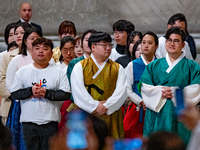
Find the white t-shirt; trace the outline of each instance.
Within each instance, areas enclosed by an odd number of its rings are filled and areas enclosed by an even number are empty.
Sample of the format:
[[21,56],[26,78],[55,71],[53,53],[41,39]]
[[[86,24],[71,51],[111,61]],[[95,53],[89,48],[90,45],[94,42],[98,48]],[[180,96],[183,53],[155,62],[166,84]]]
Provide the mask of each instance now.
[[[18,70],[15,75],[13,86],[11,90],[11,92],[17,91],[17,90],[26,88],[31,87],[36,83],[41,83],[46,86],[47,89],[56,91],[60,89],[66,92],[71,92],[69,82],[66,75],[63,72],[63,70],[56,66],[51,64],[47,67],[43,69],[39,69],[35,68],[33,64],[32,64],[25,66]],[[21,100],[21,111],[20,122],[32,122],[40,125],[41,124],[45,124],[49,122],[54,121],[59,122],[61,117],[60,112],[60,103],[62,102],[56,101],[49,101],[48,99],[44,98],[29,98],[25,100]]]
[[117,52],[116,48],[113,48],[110,56],[109,55],[109,59],[114,60],[112,61],[116,61],[119,57],[125,56],[125,54],[121,54]]

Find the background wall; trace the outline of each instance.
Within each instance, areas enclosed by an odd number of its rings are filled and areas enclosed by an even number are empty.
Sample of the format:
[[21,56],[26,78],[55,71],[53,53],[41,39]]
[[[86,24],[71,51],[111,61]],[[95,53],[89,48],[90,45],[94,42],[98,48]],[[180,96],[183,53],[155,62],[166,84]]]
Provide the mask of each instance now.
[[[179,12],[185,14],[188,22],[188,28],[191,33],[200,33],[200,23],[199,19],[200,9],[200,0],[139,0],[76,0],[27,0],[27,2],[31,3],[33,10],[33,15],[31,21],[40,24],[42,27],[45,35],[57,35],[57,30],[60,23],[64,20],[70,20],[74,22],[79,33],[81,33],[90,28],[94,28],[94,29],[108,32],[112,32],[112,27],[113,23],[120,19],[126,19],[132,22],[135,26],[136,30],[143,31],[151,30],[157,33],[164,33],[166,30],[166,25],[169,18],[174,14]],[[5,28],[8,23],[15,22],[19,20],[18,10],[21,3],[25,1],[22,0],[0,0],[1,5],[0,6],[0,33],[3,34]]]
[[[150,30],[158,34],[162,35],[166,32],[168,19],[174,14],[179,12],[185,14],[188,22],[188,29],[190,33],[194,36],[198,51],[200,51],[200,35],[199,37],[200,29],[200,22],[199,18],[200,10],[200,0],[27,0],[26,2],[31,3],[33,10],[33,15],[31,21],[41,25],[45,36],[49,36],[55,41],[59,40],[57,36],[57,31],[59,26],[62,21],[66,20],[70,20],[74,22],[76,26],[79,35],[86,30],[91,28],[107,32],[111,34],[112,32],[112,26],[117,20],[122,19],[126,19],[130,21],[135,25],[135,29],[144,33],[148,30]],[[25,1],[21,0],[0,0],[0,35],[3,36],[4,30],[7,24],[9,23],[18,21],[19,19],[18,11],[21,3]],[[1,36],[0,41],[0,48],[4,42],[4,40]]]

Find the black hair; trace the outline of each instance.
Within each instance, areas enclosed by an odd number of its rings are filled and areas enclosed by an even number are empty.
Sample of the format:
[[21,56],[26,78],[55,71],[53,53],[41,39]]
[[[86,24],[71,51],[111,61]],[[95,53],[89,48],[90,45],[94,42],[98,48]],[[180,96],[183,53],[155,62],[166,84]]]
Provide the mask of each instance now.
[[26,39],[27,41],[28,36],[34,32],[36,33],[41,37],[42,37],[42,33],[38,30],[32,27],[31,28],[27,28],[25,31],[22,41],[22,45],[21,50],[19,54],[23,54],[21,55],[27,56],[27,45],[25,43]]
[[8,41],[10,31],[13,27],[14,29],[16,25],[16,23],[11,23],[7,25],[4,32],[4,39],[6,44],[8,45],[9,44]]
[[165,35],[165,38],[168,39],[170,38],[168,37],[172,34],[177,34],[181,36],[182,41],[183,43],[186,39],[186,37],[185,32],[178,27],[173,27],[169,29],[168,29]]
[[131,31],[128,35],[127,37],[126,46],[125,52],[128,57],[131,58],[131,55],[129,51],[129,47],[130,45],[133,41],[136,35],[137,36],[141,39],[139,40],[142,40],[143,36],[141,32],[137,31]]
[[169,18],[171,19],[169,19],[167,24],[170,25],[174,25],[175,23],[175,21],[181,21],[185,22],[185,32],[187,36],[189,34],[187,28],[187,21],[185,15],[184,15],[181,13],[176,13],[178,14],[174,14],[174,15]]
[[89,38],[88,43],[89,48],[92,50],[91,48],[92,44],[100,42],[100,41],[109,42],[111,43],[112,42],[112,38],[111,37],[108,33],[102,32],[95,32],[97,33],[93,33]]
[[39,44],[43,44],[47,46],[50,46],[52,52],[54,45],[52,41],[52,40],[42,37],[38,37],[40,38],[35,39],[33,43],[32,44],[33,47]]
[[134,31],[135,27],[130,21],[124,20],[119,20],[113,24],[113,31],[117,31],[115,30],[120,31],[126,31],[128,35],[131,31]]
[[14,31],[15,34],[17,28],[21,26],[24,30],[24,31],[28,28],[32,28],[32,26],[26,22],[21,22],[17,24],[16,25]]
[[156,34],[151,31],[147,31],[143,36],[143,37],[147,35],[150,35],[154,37],[155,45],[157,46],[159,44],[158,37]]
[[97,31],[93,29],[88,29],[90,30],[85,31],[82,36],[81,40],[81,44],[83,47],[83,42],[85,37],[88,33],[92,33],[91,34],[98,32]]
[[[75,47],[75,39],[74,38],[70,36],[65,36],[67,37],[63,37],[61,40],[60,45],[60,52],[62,49],[66,42],[67,43],[72,43]],[[61,62],[63,58],[62,53],[61,54],[59,60]]]
[[147,141],[146,146],[146,150],[186,150],[186,146],[182,140],[177,134],[164,131],[159,131],[157,132],[156,132],[150,135]]
[[10,48],[14,46],[19,47],[15,41],[13,41],[9,43],[7,47],[7,51],[9,51]]
[[134,45],[132,51],[132,55],[131,60],[135,60],[136,58],[135,53],[139,45],[140,43],[141,45],[141,40],[138,40]]
[[0,120],[0,150],[11,150],[12,148],[12,139],[11,132],[4,126],[3,125]]

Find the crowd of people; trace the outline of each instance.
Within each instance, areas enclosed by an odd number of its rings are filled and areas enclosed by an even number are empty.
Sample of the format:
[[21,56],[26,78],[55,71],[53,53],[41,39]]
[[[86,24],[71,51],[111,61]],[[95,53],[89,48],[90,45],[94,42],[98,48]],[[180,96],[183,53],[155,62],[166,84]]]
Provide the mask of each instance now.
[[[91,29],[86,30],[81,36],[77,36],[77,32],[74,22],[66,20],[61,23],[58,29],[58,35],[60,39],[60,46],[55,48],[52,40],[43,37],[41,26],[30,21],[32,14],[32,9],[30,3],[22,3],[19,10],[20,21],[8,24],[5,30],[4,36],[7,49],[0,54],[0,94],[1,98],[0,105],[0,149],[35,150],[79,149],[98,150],[104,149],[109,150],[125,149],[127,141],[131,139],[138,144],[138,149],[151,150],[183,150],[187,148],[191,150],[200,148],[198,141],[199,126],[199,112],[197,108],[200,98],[200,66],[195,62],[196,54],[195,42],[188,32],[186,17],[180,13],[174,14],[168,21],[166,34],[160,38],[151,30],[143,34],[135,29],[134,24],[127,20],[118,20],[113,25],[113,35],[117,46],[112,45],[112,38],[108,33]],[[180,106],[184,106],[178,114],[176,110]],[[177,94],[177,89],[181,90],[183,94]]]

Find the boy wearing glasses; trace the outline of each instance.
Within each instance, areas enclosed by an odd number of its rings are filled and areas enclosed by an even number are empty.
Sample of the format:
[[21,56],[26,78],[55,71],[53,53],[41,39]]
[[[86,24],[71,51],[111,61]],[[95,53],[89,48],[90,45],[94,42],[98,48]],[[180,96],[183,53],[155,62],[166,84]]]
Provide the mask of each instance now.
[[180,122],[175,114],[176,101],[175,92],[176,88],[183,89],[184,95],[184,101],[185,105],[195,105],[199,102],[200,92],[200,67],[197,63],[192,60],[186,58],[185,54],[182,50],[185,44],[185,32],[178,27],[171,27],[167,32],[165,36],[167,41],[165,42],[167,53],[166,57],[156,60],[148,65],[147,66],[140,80],[141,84],[141,91],[144,102],[147,108],[146,113],[144,124],[144,136],[148,136],[152,133],[161,130],[177,133],[181,137],[186,144],[190,137],[190,131]]
[[106,33],[102,32],[98,32],[92,34],[89,38],[88,45],[91,49],[92,53],[90,57],[79,62],[75,66],[72,72],[71,79],[72,94],[73,94],[75,104],[80,108],[94,115],[99,117],[104,120],[107,124],[110,131],[109,135],[116,139],[120,139],[124,137],[123,123],[123,119],[121,109],[120,109],[124,102],[126,98],[126,86],[125,75],[123,67],[109,59],[113,45],[111,43],[112,40],[110,35]]
[[127,38],[128,34],[135,29],[134,25],[130,22],[126,20],[119,20],[113,24],[113,32],[114,38],[116,42],[116,48],[113,48],[110,57],[111,60],[115,61],[120,57],[125,55],[125,51]]

